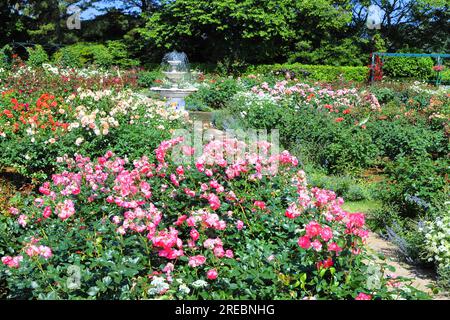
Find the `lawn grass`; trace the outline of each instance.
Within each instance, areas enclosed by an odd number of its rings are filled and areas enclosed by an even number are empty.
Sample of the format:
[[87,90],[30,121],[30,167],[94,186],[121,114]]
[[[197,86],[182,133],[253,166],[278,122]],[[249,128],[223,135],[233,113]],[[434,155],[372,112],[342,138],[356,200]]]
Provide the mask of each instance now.
[[382,203],[380,202],[382,201],[374,200],[363,200],[359,201],[353,201],[345,202],[343,206],[342,207],[343,209],[349,212],[362,212],[367,213],[368,211],[377,209],[381,208]]

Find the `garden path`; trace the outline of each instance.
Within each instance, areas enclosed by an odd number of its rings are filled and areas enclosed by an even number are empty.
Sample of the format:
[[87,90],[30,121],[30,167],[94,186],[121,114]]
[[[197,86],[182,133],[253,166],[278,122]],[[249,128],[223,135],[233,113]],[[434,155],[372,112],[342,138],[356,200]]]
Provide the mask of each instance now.
[[413,279],[412,286],[428,293],[433,297],[433,300],[450,300],[449,294],[441,293],[437,294],[433,294],[429,286],[436,286],[435,275],[431,270],[419,267],[419,266],[409,264],[403,261],[401,253],[396,245],[389,241],[385,240],[375,233],[370,232],[367,242],[368,247],[370,251],[383,254],[386,258],[385,262],[390,265],[396,268],[395,275]]

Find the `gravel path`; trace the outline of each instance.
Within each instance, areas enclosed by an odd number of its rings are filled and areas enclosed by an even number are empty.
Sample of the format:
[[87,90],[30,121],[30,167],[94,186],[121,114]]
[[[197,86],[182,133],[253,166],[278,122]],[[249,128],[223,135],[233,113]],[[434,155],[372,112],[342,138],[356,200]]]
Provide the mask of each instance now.
[[412,286],[428,293],[433,297],[433,300],[450,300],[449,293],[441,293],[433,295],[429,286],[436,286],[435,275],[432,270],[426,269],[403,262],[401,258],[401,254],[396,245],[383,239],[378,235],[371,232],[368,238],[367,243],[369,251],[381,253],[386,257],[386,263],[396,268],[395,275],[413,279]]

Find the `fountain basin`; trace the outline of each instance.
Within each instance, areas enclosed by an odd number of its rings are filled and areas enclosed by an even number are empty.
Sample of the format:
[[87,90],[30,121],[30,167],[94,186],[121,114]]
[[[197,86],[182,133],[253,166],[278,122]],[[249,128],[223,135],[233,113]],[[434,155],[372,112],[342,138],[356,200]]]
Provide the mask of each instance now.
[[163,72],[163,73],[168,80],[172,83],[175,88],[177,85],[183,78],[186,74],[186,72],[183,72],[172,71],[168,72]]
[[172,105],[178,110],[185,110],[185,102],[184,98],[199,90],[196,88],[173,88],[151,87],[150,89],[151,91],[159,93],[160,96],[167,99],[167,105]]

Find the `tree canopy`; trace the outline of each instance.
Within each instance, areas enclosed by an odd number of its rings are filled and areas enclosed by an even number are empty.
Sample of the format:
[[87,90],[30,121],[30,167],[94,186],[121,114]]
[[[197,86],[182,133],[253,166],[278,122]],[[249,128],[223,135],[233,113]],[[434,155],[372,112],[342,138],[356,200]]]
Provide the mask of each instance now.
[[[449,52],[449,0],[204,0],[130,0],[116,1],[94,0],[5,0],[0,3],[0,17],[3,27],[0,31],[0,46],[16,41],[26,41],[43,44],[48,43],[70,44],[89,41],[102,43],[111,40],[122,40],[135,56],[150,61],[159,61],[162,54],[168,50],[175,49],[184,51],[195,61],[203,62],[232,61],[251,63],[294,62],[339,65],[361,65],[367,62],[368,53],[380,47],[387,51],[430,52]],[[66,23],[70,13],[67,9],[74,4],[83,12],[95,10],[97,14],[92,19],[81,21],[81,30],[68,30]],[[382,18],[380,29],[371,29],[366,26],[369,5],[374,5],[379,8]]]

